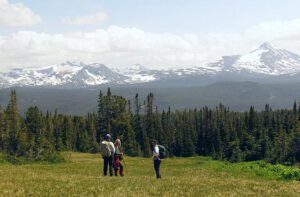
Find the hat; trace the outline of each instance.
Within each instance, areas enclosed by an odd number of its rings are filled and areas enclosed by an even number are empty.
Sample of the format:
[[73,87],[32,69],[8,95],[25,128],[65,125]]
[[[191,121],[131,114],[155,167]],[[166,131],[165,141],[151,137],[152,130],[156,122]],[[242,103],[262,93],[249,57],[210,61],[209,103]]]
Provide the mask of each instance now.
[[107,139],[105,140],[111,139],[111,135],[110,134],[106,134],[104,138]]

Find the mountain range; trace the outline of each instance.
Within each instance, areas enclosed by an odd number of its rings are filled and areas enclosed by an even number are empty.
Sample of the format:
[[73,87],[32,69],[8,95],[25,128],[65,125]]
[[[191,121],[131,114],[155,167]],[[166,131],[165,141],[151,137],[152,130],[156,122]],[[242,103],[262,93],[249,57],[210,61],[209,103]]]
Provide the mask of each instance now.
[[284,49],[273,47],[270,43],[266,42],[259,46],[256,50],[244,55],[223,56],[220,60],[210,63],[188,68],[161,70],[149,69],[139,64],[123,69],[111,69],[102,64],[96,63],[77,63],[68,61],[61,64],[35,68],[26,68],[14,69],[7,72],[0,73],[0,88],[19,87],[54,87],[79,88],[93,86],[108,85],[112,86],[117,85],[134,85],[143,84],[169,86],[194,86],[205,85],[224,80],[237,81],[276,82],[276,83],[284,81],[291,82],[297,82],[300,75],[300,56]]

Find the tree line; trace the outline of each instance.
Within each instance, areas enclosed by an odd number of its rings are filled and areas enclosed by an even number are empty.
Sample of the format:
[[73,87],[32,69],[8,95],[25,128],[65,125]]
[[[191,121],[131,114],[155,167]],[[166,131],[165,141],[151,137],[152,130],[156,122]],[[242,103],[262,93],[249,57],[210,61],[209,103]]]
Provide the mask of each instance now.
[[189,109],[181,111],[171,111],[170,107],[166,110],[160,111],[155,104],[153,94],[149,93],[146,99],[142,101],[137,93],[133,101],[127,100],[123,97],[112,94],[109,87],[106,94],[100,91],[98,101],[98,110],[85,116],[74,116],[66,114],[60,114],[56,111],[52,113],[48,112],[44,113],[36,107],[30,107],[22,117],[19,113],[16,92],[12,90],[10,101],[5,110],[0,107],[0,151],[9,158],[17,158],[22,157],[39,161],[55,161],[61,159],[59,151],[71,151],[99,153],[99,144],[105,134],[110,133],[113,139],[120,138],[123,143],[123,149],[127,155],[148,157],[151,155],[150,146],[151,140],[156,139],[161,144],[166,146],[170,157],[187,157],[197,155],[210,156],[215,159],[234,162],[260,160],[264,160],[274,163],[292,164],[300,161],[300,108],[295,101],[292,109],[273,110],[268,104],[263,111],[257,111],[252,105],[248,111],[240,112],[231,111],[222,104],[213,109],[206,107],[199,109]]

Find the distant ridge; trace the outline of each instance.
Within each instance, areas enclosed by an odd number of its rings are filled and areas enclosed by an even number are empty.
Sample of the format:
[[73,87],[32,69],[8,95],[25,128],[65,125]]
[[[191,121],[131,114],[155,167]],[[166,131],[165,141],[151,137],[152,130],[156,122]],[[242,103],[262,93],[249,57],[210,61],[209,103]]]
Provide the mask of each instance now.
[[[265,78],[274,78],[275,83],[282,75],[286,79],[295,76],[300,75],[300,56],[284,49],[276,48],[267,41],[259,46],[256,50],[244,55],[223,56],[220,60],[210,63],[189,68],[162,70],[156,70],[147,68],[143,65],[137,64],[124,69],[111,69],[102,64],[94,63],[87,64],[82,62],[78,63],[68,61],[57,65],[53,65],[39,68],[30,68],[14,69],[5,73],[0,73],[0,88],[17,86],[26,87],[65,87],[76,88],[92,86],[107,85],[141,84],[148,83],[157,83],[161,82],[175,86],[180,82],[185,84],[188,80],[190,84],[201,85],[201,83],[207,83],[208,78],[212,82],[216,82],[222,79],[228,79],[233,80],[238,79],[253,80]],[[296,81],[298,77],[294,77]]]

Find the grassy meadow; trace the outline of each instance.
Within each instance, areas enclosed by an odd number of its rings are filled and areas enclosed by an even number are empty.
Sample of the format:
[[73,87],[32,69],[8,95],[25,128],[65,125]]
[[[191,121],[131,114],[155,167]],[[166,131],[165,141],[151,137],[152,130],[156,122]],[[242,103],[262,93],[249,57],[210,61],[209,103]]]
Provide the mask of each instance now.
[[33,164],[13,165],[4,161],[0,162],[0,196],[300,196],[300,190],[299,168],[289,168],[281,166],[274,166],[261,162],[254,162],[234,164],[212,160],[206,157],[178,158],[168,159],[164,159],[161,167],[162,175],[162,179],[156,181],[151,158],[125,158],[125,177],[102,177],[102,159],[100,159],[100,155],[76,153],[64,153],[67,160],[65,163],[55,164]]

